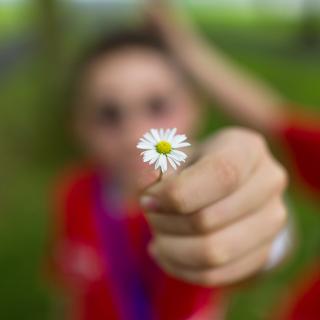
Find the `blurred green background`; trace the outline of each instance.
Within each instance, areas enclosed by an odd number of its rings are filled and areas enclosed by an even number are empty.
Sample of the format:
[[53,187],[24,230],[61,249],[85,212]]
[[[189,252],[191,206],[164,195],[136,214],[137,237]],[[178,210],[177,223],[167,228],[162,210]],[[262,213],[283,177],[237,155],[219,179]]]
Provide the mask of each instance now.
[[[73,157],[73,151],[64,135],[64,114],[66,89],[72,66],[81,49],[96,35],[112,26],[113,28],[139,23],[141,19],[141,6],[120,1],[101,5],[98,1],[52,1],[47,0],[13,1],[0,0],[0,182],[0,319],[57,319],[59,312],[59,297],[43,280],[43,259],[48,238],[50,203],[49,191],[54,177],[64,163]],[[185,1],[187,9],[194,20],[210,41],[214,41],[239,63],[269,82],[282,93],[296,103],[295,108],[303,107],[315,111],[320,109],[320,30],[319,17],[314,10],[291,10],[289,1],[282,7],[274,9],[263,7],[259,1],[249,1],[250,5],[241,7],[233,6],[233,0],[228,5],[212,7],[208,4],[200,5]],[[287,197],[296,220],[300,242],[293,258],[287,266],[265,277],[260,281],[236,290],[231,299],[227,319],[262,319],[274,309],[305,266],[320,254],[320,221],[319,206],[299,188],[292,188]],[[217,112],[211,112],[208,129],[212,130],[231,122]]]

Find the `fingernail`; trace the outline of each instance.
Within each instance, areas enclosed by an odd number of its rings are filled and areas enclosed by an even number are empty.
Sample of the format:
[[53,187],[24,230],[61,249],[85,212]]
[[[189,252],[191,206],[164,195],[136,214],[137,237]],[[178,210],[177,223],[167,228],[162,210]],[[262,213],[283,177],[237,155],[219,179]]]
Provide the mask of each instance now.
[[161,208],[160,207],[159,203],[157,199],[151,196],[147,195],[140,197],[140,204],[142,207],[143,208],[149,211],[157,211]]

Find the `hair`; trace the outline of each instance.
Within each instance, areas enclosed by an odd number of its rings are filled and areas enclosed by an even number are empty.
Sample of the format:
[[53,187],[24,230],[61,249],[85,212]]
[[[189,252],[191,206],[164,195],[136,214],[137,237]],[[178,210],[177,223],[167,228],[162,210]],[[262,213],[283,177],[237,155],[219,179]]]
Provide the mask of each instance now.
[[77,61],[70,83],[70,86],[68,92],[68,97],[69,110],[72,114],[77,104],[75,98],[79,92],[79,89],[84,78],[85,72],[92,63],[111,54],[129,49],[136,48],[151,50],[160,54],[171,64],[175,67],[178,73],[189,82],[193,82],[185,71],[175,59],[170,49],[161,35],[157,31],[150,28],[143,27],[139,29],[129,30],[124,29],[120,31],[109,33],[101,37],[101,36],[85,51],[83,57]]
[[91,62],[107,55],[115,52],[124,50],[135,47],[148,49],[156,51],[161,53],[169,58],[167,59],[172,59],[169,49],[165,42],[159,33],[151,29],[142,28],[140,29],[136,29],[124,30],[111,33],[104,36],[97,41],[96,41],[94,45],[90,47],[80,62],[80,66],[84,67]]
[[95,40],[93,44],[89,45],[80,59],[77,60],[72,73],[68,93],[68,103],[71,108],[71,114],[74,108],[75,100],[86,70],[94,62],[111,54],[134,48],[140,48],[154,51],[161,54],[171,63],[179,69],[178,64],[175,62],[170,50],[161,35],[153,29],[143,27],[138,29],[125,29],[100,36]]

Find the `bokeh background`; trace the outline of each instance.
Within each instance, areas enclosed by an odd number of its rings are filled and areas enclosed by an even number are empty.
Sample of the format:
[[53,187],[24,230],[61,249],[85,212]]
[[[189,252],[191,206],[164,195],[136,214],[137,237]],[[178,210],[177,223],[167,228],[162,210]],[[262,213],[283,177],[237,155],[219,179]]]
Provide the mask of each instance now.
[[[60,294],[44,281],[43,263],[48,239],[50,203],[49,198],[50,190],[54,177],[63,164],[75,155],[65,134],[65,121],[66,93],[73,63],[83,48],[99,33],[114,28],[141,23],[142,4],[132,1],[16,0],[0,0],[0,319],[58,319],[60,307],[63,303]],[[319,20],[320,0],[239,0],[209,1],[180,1],[209,41],[214,41],[238,62],[270,83],[292,101],[297,103],[291,108],[303,108],[320,112],[320,25]],[[287,266],[265,277],[260,281],[235,290],[232,297],[227,319],[262,319],[281,303],[283,296],[288,292],[303,268],[320,255],[320,222],[319,205],[300,188],[292,187],[288,195],[291,211],[295,217],[300,241],[297,250]],[[206,129],[211,131],[231,122],[217,111],[211,111]]]

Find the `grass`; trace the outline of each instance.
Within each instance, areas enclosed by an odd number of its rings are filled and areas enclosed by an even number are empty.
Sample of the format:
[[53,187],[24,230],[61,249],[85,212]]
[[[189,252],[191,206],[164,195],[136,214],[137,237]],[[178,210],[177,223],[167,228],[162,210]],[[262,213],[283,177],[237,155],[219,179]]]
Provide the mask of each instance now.
[[[69,155],[65,148],[66,144],[61,134],[62,126],[60,119],[61,86],[65,73],[54,72],[42,55],[23,62],[1,83],[0,136],[2,155],[0,162],[1,185],[0,262],[1,285],[0,290],[0,318],[5,319],[54,319],[55,300],[53,293],[43,284],[39,275],[47,238],[48,223],[48,195],[51,182],[57,170]],[[277,28],[269,28],[270,21],[264,24],[256,21],[256,27],[245,22],[243,18],[236,20],[229,18],[234,24],[223,23],[211,23],[205,14],[194,13],[200,27],[207,34],[208,38],[215,41],[239,63],[264,78],[290,99],[313,110],[319,110],[320,104],[319,78],[320,63],[317,51],[307,51],[299,48],[296,34],[297,25],[289,21],[281,23],[277,21]],[[298,190],[292,189],[289,195],[289,199],[297,224],[301,242],[293,258],[287,266],[250,285],[237,290],[231,297],[231,306],[228,313],[228,319],[233,320],[239,319],[254,320],[263,319],[268,315],[283,292],[294,280],[306,264],[318,255],[320,244],[320,216],[316,212],[316,205]],[[222,114],[212,111],[208,123],[208,130],[212,131],[230,122]],[[82,38],[73,30],[69,30],[65,38],[71,58]]]

